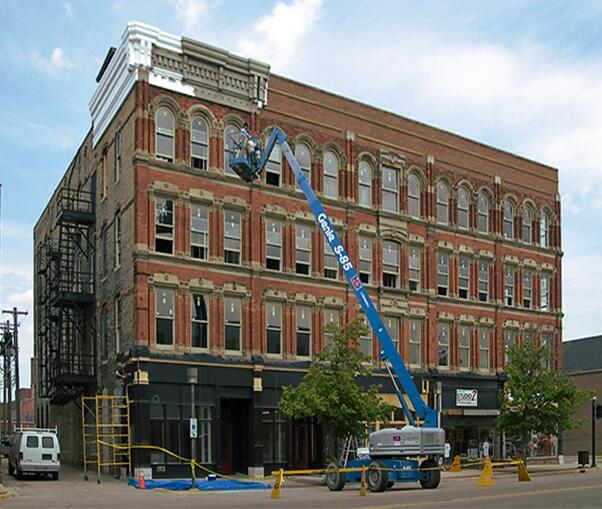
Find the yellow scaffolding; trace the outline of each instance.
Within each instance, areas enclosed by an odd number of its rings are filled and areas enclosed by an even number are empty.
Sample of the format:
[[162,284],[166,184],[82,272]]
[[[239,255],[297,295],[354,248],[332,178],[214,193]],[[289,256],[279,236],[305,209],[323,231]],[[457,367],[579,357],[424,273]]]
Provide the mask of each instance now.
[[130,402],[127,396],[94,395],[82,397],[82,418],[84,478],[88,481],[88,471],[96,466],[97,476],[97,482],[100,483],[103,471],[112,468],[114,475],[118,477],[120,468],[126,467],[128,475],[131,474],[130,414]]

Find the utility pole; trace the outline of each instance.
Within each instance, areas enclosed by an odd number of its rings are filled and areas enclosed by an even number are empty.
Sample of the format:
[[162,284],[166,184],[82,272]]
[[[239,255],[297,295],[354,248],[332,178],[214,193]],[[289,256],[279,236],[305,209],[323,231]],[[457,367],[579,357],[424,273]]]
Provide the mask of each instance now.
[[2,312],[6,314],[12,314],[13,318],[13,340],[15,363],[15,395],[16,417],[16,426],[17,428],[21,427],[20,389],[19,366],[18,330],[18,315],[28,316],[28,311],[19,311],[17,307],[13,307],[13,310],[3,310]]
[[12,378],[11,367],[12,345],[12,336],[10,322],[7,320],[4,326],[4,343],[5,389],[6,398],[4,402],[5,410],[5,434],[11,434],[13,431],[11,427],[12,419]]
[[596,416],[597,418],[596,411],[596,396],[593,396],[592,399],[592,456],[591,467],[593,468],[597,466],[596,461]]

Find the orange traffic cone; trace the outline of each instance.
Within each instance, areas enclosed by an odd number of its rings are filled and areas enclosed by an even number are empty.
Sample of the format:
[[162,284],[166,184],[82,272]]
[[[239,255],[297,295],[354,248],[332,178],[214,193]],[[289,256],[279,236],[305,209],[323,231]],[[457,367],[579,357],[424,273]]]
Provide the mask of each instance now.
[[139,484],[138,488],[141,489],[146,489],[144,476],[144,472],[143,474],[142,470],[139,479]]

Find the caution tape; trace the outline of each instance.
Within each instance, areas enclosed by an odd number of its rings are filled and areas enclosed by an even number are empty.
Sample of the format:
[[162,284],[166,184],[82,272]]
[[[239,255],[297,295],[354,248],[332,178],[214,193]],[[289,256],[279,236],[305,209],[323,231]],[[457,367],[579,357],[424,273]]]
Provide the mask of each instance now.
[[[197,468],[210,474],[215,475],[220,478],[230,480],[238,480],[233,477],[218,473],[197,462],[191,458],[186,458],[160,446],[150,445],[145,444],[133,445],[128,446],[109,443],[102,440],[98,440],[98,443],[102,445],[112,447],[118,449],[145,449],[156,450],[164,453],[183,462],[190,464],[193,476],[194,478],[195,476],[194,468]],[[257,477],[249,477],[250,480],[260,481],[270,479],[274,477],[274,475],[267,475],[269,476]]]

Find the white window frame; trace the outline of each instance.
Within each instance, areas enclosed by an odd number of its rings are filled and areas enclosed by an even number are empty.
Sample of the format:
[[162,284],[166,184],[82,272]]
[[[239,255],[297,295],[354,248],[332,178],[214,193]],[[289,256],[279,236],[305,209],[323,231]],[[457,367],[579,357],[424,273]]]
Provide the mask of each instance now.
[[515,270],[513,266],[509,265],[504,265],[504,304],[507,306],[515,306],[516,304],[515,296],[516,292]]
[[[190,163],[192,168],[205,171],[208,170],[209,148],[209,126],[207,120],[201,115],[196,115],[191,119],[190,128]],[[203,133],[203,130],[195,129],[194,124],[197,120],[201,121],[205,129],[204,131],[205,139],[195,140],[195,132]],[[205,156],[194,154],[196,148],[202,152],[205,151]]]
[[[470,192],[463,186],[458,189],[457,216],[457,224],[458,228],[464,230],[468,230],[470,226]],[[465,203],[463,203],[463,198],[465,199]]]
[[[295,351],[297,359],[308,359],[312,357],[312,310],[311,306],[301,305],[297,304],[295,310],[295,321],[296,325],[295,332]],[[299,339],[300,335],[307,335],[308,347],[308,355],[299,354]],[[307,322],[304,325],[303,321]]]
[[114,180],[116,184],[120,180],[121,172],[122,145],[123,140],[122,137],[122,132],[123,131],[119,130],[115,133],[114,142]]
[[540,247],[549,248],[550,246],[550,220],[548,214],[544,211],[541,215],[540,219],[539,228],[540,228],[539,243]]
[[[295,147],[295,157],[299,163],[299,167],[310,185],[311,185],[311,168],[312,152],[309,146],[303,142],[299,142]],[[300,150],[305,149],[307,152],[307,161]],[[301,189],[297,181],[296,183],[296,187],[299,191]],[[296,182],[296,176],[295,179]]]
[[[155,157],[172,163],[175,159],[175,116],[172,110],[166,106],[162,106],[157,109],[155,116]],[[171,153],[169,154],[159,152],[159,145],[158,141],[160,135],[171,140],[170,144],[171,146]],[[171,129],[159,127],[158,116],[165,110],[171,117]]]
[[529,269],[523,269],[522,277],[523,289],[523,300],[522,304],[524,308],[532,308],[533,304],[533,291],[532,293],[533,285],[533,271]]
[[399,317],[393,316],[384,316],[384,320],[385,327],[389,335],[395,346],[397,352],[400,353],[400,331],[401,321]]
[[441,251],[437,251],[436,255],[437,257],[437,295],[442,296],[449,296],[449,285],[450,281],[449,270],[449,260],[450,258],[448,253]]
[[372,167],[366,160],[360,160],[358,167],[358,204],[363,207],[372,207]]
[[477,209],[477,229],[479,233],[485,234],[489,234],[489,219],[490,203],[488,198],[485,193],[481,192],[478,196]]
[[120,353],[121,349],[121,342],[122,330],[121,332],[122,324],[122,315],[121,317],[122,310],[122,306],[121,297],[119,296],[115,298],[114,311],[114,319],[115,341],[115,349],[116,353]]
[[[175,246],[175,217],[176,213],[175,208],[175,201],[170,198],[157,197],[155,203],[155,251],[166,254],[173,254]],[[161,218],[160,205],[167,210],[167,204],[171,203],[171,223],[164,222]],[[157,240],[162,240],[167,242],[171,242],[171,251],[157,251]],[[164,232],[159,233],[159,228],[165,229]]]
[[[479,369],[486,371],[491,371],[491,332],[492,332],[490,327],[479,327],[478,331],[479,337]],[[483,355],[486,354],[486,367],[483,366]]]
[[470,371],[471,367],[471,328],[469,325],[461,324],[458,327],[458,366],[460,370]]
[[[208,350],[210,343],[209,334],[210,336],[209,318],[210,314],[209,303],[209,298],[208,294],[200,292],[194,292],[190,294],[191,316],[191,340],[190,344],[192,349],[199,350]],[[205,331],[207,346],[195,346],[193,343],[193,339],[194,335],[193,331],[196,324],[201,326],[205,325]],[[198,318],[195,317],[195,300],[198,296],[199,297],[204,299],[206,314],[206,319]]]
[[[265,260],[265,266],[267,270],[282,271],[282,223],[280,220],[269,217],[265,217],[265,247],[266,251]],[[277,263],[277,268],[268,266],[270,261]],[[273,251],[273,256],[268,254],[271,247]]]
[[511,358],[510,348],[516,344],[517,338],[517,329],[511,328],[505,328],[503,333],[504,335],[504,364],[511,362]]
[[363,284],[372,284],[373,243],[372,237],[359,235],[359,271],[360,279]]
[[330,279],[339,279],[339,266],[337,258],[332,249],[327,239],[323,236],[323,244],[324,254],[323,258],[324,262],[324,277]]
[[[324,151],[323,160],[324,193],[323,191],[324,198],[339,199],[339,179],[340,163],[336,154],[330,150]],[[336,167],[329,168],[330,166],[327,159],[330,155],[333,159],[333,163]],[[331,186],[333,188],[333,192],[329,191]],[[326,184],[331,182],[332,186]]]
[[[383,287],[389,288],[400,288],[400,257],[401,245],[395,241],[389,240],[384,240],[382,244],[382,250]],[[396,252],[396,259],[394,264],[388,263],[386,255],[387,251],[390,253]],[[385,284],[386,279],[385,276],[393,276],[395,279],[393,285]],[[391,248],[395,245],[395,249]]]
[[422,251],[420,247],[414,246],[410,246],[408,250],[408,260],[409,282],[409,290],[417,292],[421,291],[421,259]]
[[550,274],[546,273],[541,273],[540,278],[540,310],[545,311],[550,311],[550,284],[551,278]]
[[[450,346],[450,341],[451,327],[450,323],[442,321],[438,321],[437,324],[437,335],[438,355],[437,364],[439,368],[449,369],[451,362],[450,355],[451,351]],[[445,363],[441,363],[443,350],[446,352],[447,362]]]
[[[224,262],[233,265],[241,265],[242,261],[242,214],[238,211],[226,209],[224,211]],[[233,214],[233,218],[238,216],[238,223],[239,231],[238,236],[233,232],[228,233],[228,214]],[[238,253],[238,262],[236,263],[227,261],[227,252]],[[228,240],[238,243],[238,249],[233,247],[228,249],[226,245]]]
[[[243,303],[242,298],[231,296],[224,296],[224,349],[226,354],[242,354],[243,330],[243,322],[242,318],[243,312]],[[234,328],[238,328],[238,349],[234,349],[228,348],[227,341],[227,331],[228,327]],[[238,308],[238,323],[234,320],[228,321],[228,313],[235,313],[237,306]],[[230,311],[228,311],[228,307],[230,307]]]
[[[283,311],[283,306],[282,302],[272,301],[266,301],[266,355],[270,357],[282,357],[282,333]],[[278,333],[279,342],[278,343],[278,352],[270,351],[270,332]]]
[[[201,204],[191,203],[190,208],[190,241],[191,249],[190,254],[192,258],[203,260],[208,260],[209,254],[209,210],[208,206]],[[195,222],[198,220],[201,225],[204,223],[207,226],[205,230],[195,228]],[[200,256],[194,256],[194,248],[197,248]],[[194,240],[195,236],[199,236],[200,240],[199,242]]]
[[[155,342],[158,347],[170,347],[174,345],[175,337],[174,327],[175,323],[175,291],[171,288],[156,287],[155,290],[155,326],[156,338]],[[158,330],[158,320],[170,321],[171,329],[171,342],[167,343],[159,343]],[[170,306],[168,302],[166,305],[169,309],[167,314],[161,314],[160,310],[159,299],[163,298],[172,300]]]
[[[422,320],[418,319],[409,319],[409,362],[411,367],[420,367],[422,364]],[[418,359],[418,363],[412,361]]]
[[524,243],[529,243],[529,244],[533,242],[533,214],[532,210],[528,207],[523,210],[522,219],[522,234],[521,238]]
[[[229,176],[238,177],[235,171],[230,168],[229,164],[229,159],[231,155],[235,155],[235,145],[240,137],[240,128],[233,124],[229,124],[224,127],[223,135],[224,161],[224,174]],[[232,137],[229,135],[233,135]]]
[[[421,217],[421,181],[419,177],[412,173],[408,177],[408,215],[412,217],[419,218]],[[413,190],[412,181],[415,181],[417,188],[417,194],[413,194]],[[415,205],[415,212],[414,214],[412,203]]]
[[[381,171],[381,181],[382,203],[382,210],[395,213],[399,213],[399,170],[389,166],[382,166]],[[387,203],[391,200],[391,204]]]
[[[489,302],[490,298],[489,288],[490,272],[490,264],[488,260],[479,260],[478,278],[479,288],[478,286],[479,302]],[[485,275],[485,278],[482,276]],[[485,296],[485,298],[482,297]]]
[[471,296],[470,293],[470,279],[471,265],[470,258],[464,255],[460,255],[458,259],[458,298],[469,300]]
[[[312,259],[312,228],[309,224],[297,223],[295,231],[295,264],[296,262],[295,272],[298,274],[311,275],[312,271],[311,263]],[[307,262],[300,260],[300,254],[307,253]],[[307,272],[300,271],[300,266],[307,266]],[[307,236],[305,236],[305,232],[307,232]],[[303,241],[306,240],[305,245]]]
[[[450,221],[449,215],[449,211],[450,193],[449,188],[446,183],[442,181],[438,181],[436,187],[436,221],[440,224],[449,225]],[[446,193],[444,195],[440,193]]]
[[514,206],[511,201],[505,199],[503,206],[503,234],[504,238],[509,239],[514,239]]
[[[335,324],[336,326],[340,326],[340,309],[334,308],[324,308],[324,323],[325,327],[331,324]],[[324,331],[323,339],[324,348],[333,344],[334,338],[334,334],[325,330]]]

